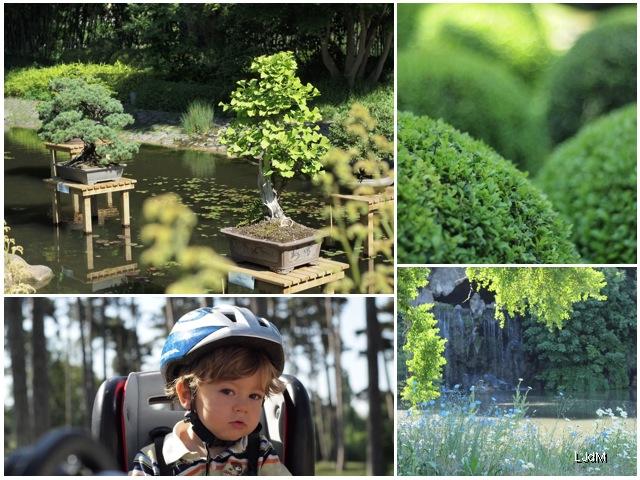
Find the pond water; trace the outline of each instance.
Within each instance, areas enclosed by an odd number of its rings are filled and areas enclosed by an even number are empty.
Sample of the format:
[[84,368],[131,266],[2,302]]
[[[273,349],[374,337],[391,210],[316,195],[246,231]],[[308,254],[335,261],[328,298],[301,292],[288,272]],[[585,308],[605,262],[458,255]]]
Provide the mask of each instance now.
[[[198,215],[198,223],[192,235],[190,245],[210,246],[219,254],[228,254],[227,240],[219,232],[220,228],[237,225],[243,219],[258,195],[255,167],[247,162],[229,159],[225,156],[188,150],[179,150],[142,145],[139,154],[125,167],[125,176],[137,180],[136,189],[130,194],[131,228],[125,229],[121,226],[118,213],[108,210],[104,199],[99,203],[100,213],[106,218],[93,218],[93,235],[84,235],[79,225],[69,221],[56,226],[52,225],[50,192],[45,188],[42,180],[49,177],[49,154],[33,130],[13,128],[5,131],[4,171],[5,177],[4,189],[5,217],[17,244],[24,246],[24,258],[31,264],[43,264],[53,269],[55,277],[50,284],[37,293],[163,293],[166,286],[180,275],[175,268],[156,269],[140,266],[139,257],[145,247],[138,236],[143,223],[141,208],[144,200],[152,196],[173,191]],[[282,197],[281,203],[285,211],[296,221],[314,228],[323,227],[326,222],[322,217],[322,209],[327,201],[311,183],[293,180]],[[62,195],[63,217],[68,221],[73,216],[69,195]],[[346,258],[330,246],[323,245],[323,256],[346,262]],[[360,269],[366,271],[368,263],[364,260]],[[113,205],[118,205],[119,196],[116,192]]]

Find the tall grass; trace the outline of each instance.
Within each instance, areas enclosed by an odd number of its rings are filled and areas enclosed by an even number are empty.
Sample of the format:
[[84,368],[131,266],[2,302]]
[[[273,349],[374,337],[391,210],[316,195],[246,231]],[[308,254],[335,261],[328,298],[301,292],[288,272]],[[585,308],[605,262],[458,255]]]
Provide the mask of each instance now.
[[[598,410],[599,418],[595,420],[596,426],[593,434],[581,434],[574,430],[558,439],[540,431],[527,415],[526,393],[514,396],[514,407],[507,410],[494,405],[481,416],[477,414],[480,401],[475,400],[472,391],[471,395],[453,394],[442,398],[439,402],[431,401],[420,410],[413,410],[399,420],[398,433],[398,475],[636,475],[636,435],[624,427],[625,412],[618,408],[618,417],[610,408],[606,411]],[[592,452],[607,453],[608,462],[595,464],[576,463],[574,456]]]
[[182,126],[185,132],[190,135],[199,135],[206,134],[212,131],[214,126],[213,117],[214,119],[214,110],[211,104],[197,100],[191,103],[188,108],[186,113],[182,114],[181,119]]

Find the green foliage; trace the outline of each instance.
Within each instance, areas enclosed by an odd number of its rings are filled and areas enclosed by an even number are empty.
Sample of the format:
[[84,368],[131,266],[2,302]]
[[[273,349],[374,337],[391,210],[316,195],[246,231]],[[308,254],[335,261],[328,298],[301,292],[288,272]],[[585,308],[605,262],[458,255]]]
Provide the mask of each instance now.
[[129,159],[138,151],[138,144],[124,141],[118,136],[120,130],[133,122],[133,117],[123,112],[122,104],[112,97],[108,89],[101,85],[88,83],[81,79],[62,78],[52,80],[51,87],[53,99],[38,105],[39,116],[43,123],[38,133],[43,140],[55,143],[63,143],[79,137],[86,145],[80,156],[87,154],[95,158],[98,164],[103,165],[116,164]]
[[225,94],[224,88],[217,84],[203,84],[185,81],[171,81],[162,79],[148,69],[135,68],[116,61],[113,65],[84,63],[63,64],[45,68],[33,67],[8,71],[6,75],[4,93],[6,97],[16,97],[37,100],[51,100],[52,94],[48,84],[55,78],[80,78],[92,83],[98,83],[112,90],[121,102],[128,102],[133,99],[135,108],[176,112],[184,111],[192,101],[198,100],[214,103]]
[[532,94],[526,85],[503,67],[474,53],[440,44],[429,44],[423,48],[404,51],[399,54],[398,65],[398,110],[442,119],[456,128],[486,142],[505,158],[512,161],[522,169],[532,172],[537,170],[547,151],[548,142],[542,118],[534,114],[535,103],[531,101]]
[[[523,79],[532,82],[539,76],[551,59],[551,54],[533,6],[529,4],[432,4],[424,7],[416,19],[417,27],[414,44],[420,46],[436,42],[449,44],[471,50],[501,63]],[[399,5],[399,16],[407,5]]]
[[399,172],[398,193],[398,263],[574,263],[578,258],[574,247],[568,239],[570,229],[553,210],[549,201],[516,168],[485,145],[459,132],[443,122],[400,112],[398,134],[398,168]]
[[554,143],[558,143],[572,136],[584,125],[601,115],[624,105],[636,101],[637,65],[637,47],[636,32],[637,28],[635,23],[614,22],[597,28],[584,34],[574,45],[569,52],[558,61],[550,72],[548,81],[549,99],[547,116],[549,132]]
[[166,268],[168,264],[175,262],[183,272],[182,278],[167,287],[166,293],[176,294],[222,292],[224,289],[225,277],[229,269],[230,262],[208,247],[189,246],[189,240],[193,229],[197,223],[196,215],[187,207],[181,203],[180,199],[176,194],[168,193],[149,198],[143,205],[143,214],[147,224],[142,228],[141,239],[146,243],[152,245],[141,254],[141,262],[158,268]]
[[439,337],[439,330],[436,326],[437,322],[431,311],[432,305],[424,304],[417,306],[410,305],[418,293],[418,289],[428,284],[429,268],[398,268],[398,313],[409,328],[406,332],[406,342],[403,347],[404,351],[408,353],[406,364],[409,375],[402,393],[403,399],[409,401],[414,406],[438,397],[439,395],[438,383],[442,375],[442,367],[446,362],[443,354],[446,340]]
[[125,100],[132,85],[139,78],[145,74],[144,70],[132,67],[119,62],[112,65],[104,64],[86,64],[80,63],[64,64],[43,68],[33,67],[8,71],[5,77],[4,92],[5,97],[16,97],[47,101],[51,100],[53,93],[50,89],[51,81],[58,78],[76,78],[81,79],[102,85],[117,93],[121,100]]
[[313,175],[320,171],[322,165],[320,159],[328,149],[328,141],[319,131],[319,127],[313,124],[321,119],[318,108],[308,108],[308,101],[320,94],[311,84],[304,85],[296,75],[297,65],[292,52],[283,52],[269,56],[261,56],[253,60],[250,69],[258,78],[237,81],[237,89],[231,93],[231,99],[228,104],[220,103],[224,111],[230,110],[237,115],[229,127],[222,134],[221,143],[227,146],[229,155],[258,159],[262,162],[265,175],[282,177],[287,180],[297,174]]
[[559,332],[551,332],[538,323],[535,316],[525,319],[523,334],[525,348],[538,366],[536,378],[542,381],[544,390],[579,391],[588,391],[630,388],[630,370],[636,367],[636,333],[637,323],[636,284],[635,271],[625,274],[624,270],[608,268],[603,269],[606,284],[601,293],[608,298],[606,302],[594,300],[583,301],[575,304],[570,319]]
[[591,263],[625,263],[632,264],[636,262],[636,155],[637,108],[634,103],[597,120],[583,128],[577,136],[559,146],[550,157],[537,180],[556,208],[573,226],[573,239],[581,255]]
[[201,135],[211,132],[214,126],[213,117],[214,119],[214,112],[213,108],[210,104],[200,101],[194,101],[189,106],[186,112],[181,117],[181,121],[182,127],[187,134],[192,135]]
[[[375,123],[374,134],[383,136],[388,139],[393,139],[394,133],[394,94],[392,85],[385,85],[363,95],[354,95],[344,101],[336,108],[321,107],[324,121],[331,121],[328,137],[332,146],[346,150],[350,148],[363,148],[345,126],[354,104],[358,104],[367,109],[369,115]],[[387,163],[392,163],[392,152],[385,156]]]
[[572,308],[575,303],[592,298],[598,300],[606,300],[606,296],[599,293],[606,284],[603,273],[588,267],[564,267],[560,268],[538,267],[507,268],[501,267],[467,267],[466,272],[469,281],[494,293],[496,306],[495,315],[503,328],[505,320],[505,311],[512,317],[516,315],[524,315],[527,311],[535,315],[550,331],[556,326],[559,330],[571,316]]
[[364,172],[374,179],[379,179],[393,174],[382,159],[391,154],[393,150],[392,144],[383,136],[376,134],[375,121],[370,117],[367,108],[355,103],[342,127],[357,140],[352,143],[358,146],[347,150],[333,148],[322,158],[324,170],[314,178],[315,183],[320,185],[326,196],[331,198],[331,204],[324,209],[323,215],[330,225],[321,232],[339,243],[349,262],[348,276],[334,284],[336,291],[366,293],[393,293],[393,202],[386,202],[375,213],[373,231],[373,252],[382,254],[382,261],[377,262],[374,269],[362,274],[360,255],[368,236],[367,226],[362,224],[361,219],[367,217],[368,207],[367,203],[342,198],[335,194],[346,193],[357,195],[379,195],[382,200],[388,199],[385,193],[375,193],[373,188],[359,181],[360,172]]

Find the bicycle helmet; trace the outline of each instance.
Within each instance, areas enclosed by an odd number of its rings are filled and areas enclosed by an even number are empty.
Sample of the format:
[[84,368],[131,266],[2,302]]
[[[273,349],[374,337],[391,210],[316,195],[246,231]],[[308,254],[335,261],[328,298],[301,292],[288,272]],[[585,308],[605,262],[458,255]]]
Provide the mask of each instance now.
[[277,328],[269,321],[253,314],[249,309],[230,305],[224,305],[215,307],[204,307],[187,313],[178,320],[172,329],[165,343],[161,357],[161,373],[167,383],[175,379],[180,367],[191,363],[194,359],[222,346],[237,345],[264,351],[278,371],[278,376],[283,372],[285,361],[281,335]]

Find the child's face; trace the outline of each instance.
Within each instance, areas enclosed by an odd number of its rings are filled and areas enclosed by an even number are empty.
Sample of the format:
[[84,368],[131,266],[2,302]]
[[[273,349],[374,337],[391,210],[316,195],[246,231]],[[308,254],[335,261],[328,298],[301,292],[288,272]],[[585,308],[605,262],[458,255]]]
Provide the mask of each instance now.
[[198,389],[196,404],[198,416],[206,427],[220,439],[234,441],[251,433],[259,423],[265,391],[263,374],[259,371],[251,376],[232,380],[219,381],[201,384]]

